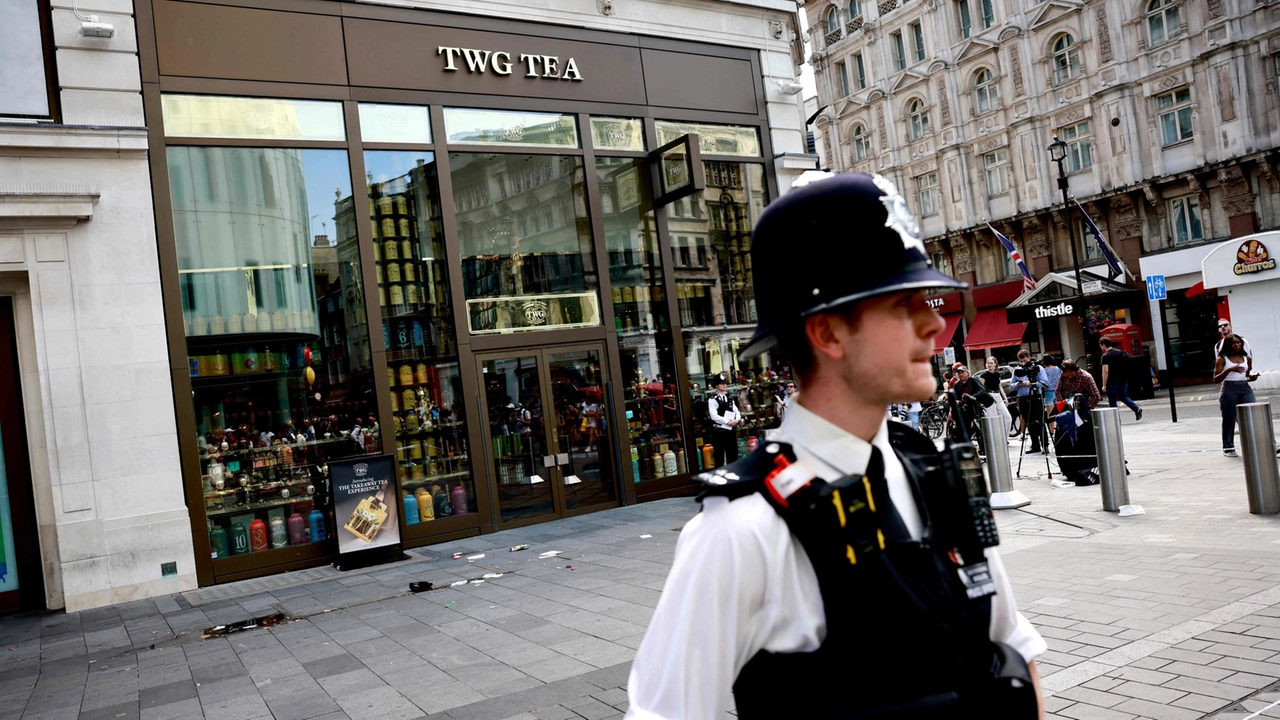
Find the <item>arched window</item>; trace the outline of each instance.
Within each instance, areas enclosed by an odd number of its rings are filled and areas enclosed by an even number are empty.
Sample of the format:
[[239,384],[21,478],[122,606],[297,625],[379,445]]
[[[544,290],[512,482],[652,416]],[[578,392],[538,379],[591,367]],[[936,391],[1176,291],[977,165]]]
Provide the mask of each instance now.
[[908,109],[910,138],[913,140],[919,139],[930,132],[929,121],[927,110],[921,100],[913,100],[910,104]]
[[856,18],[862,16],[862,5],[861,0],[850,0],[848,6],[848,14],[850,19]]
[[1055,84],[1061,84],[1079,75],[1079,55],[1078,50],[1074,45],[1074,38],[1068,34],[1063,34],[1056,39],[1053,44],[1053,56],[1054,78]]
[[870,137],[863,125],[859,124],[854,127],[852,134],[853,152],[854,162],[861,162],[867,160],[872,154]]
[[974,86],[976,109],[977,114],[984,114],[998,107],[999,103],[996,83],[990,69],[981,69],[976,73]]
[[1153,47],[1179,36],[1181,32],[1180,13],[1180,5],[1179,0],[1150,0],[1147,6],[1147,21],[1149,37],[1149,47]]
[[826,31],[829,33],[834,32],[840,29],[840,21],[839,12],[837,8],[833,6],[828,11],[826,17]]

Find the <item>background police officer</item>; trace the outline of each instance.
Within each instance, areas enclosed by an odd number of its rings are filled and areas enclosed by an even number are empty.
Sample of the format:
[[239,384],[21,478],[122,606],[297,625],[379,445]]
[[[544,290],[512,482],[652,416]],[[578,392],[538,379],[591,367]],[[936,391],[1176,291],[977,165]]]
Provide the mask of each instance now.
[[715,393],[708,401],[708,412],[712,425],[710,432],[710,438],[714,451],[714,463],[717,468],[738,459],[737,434],[736,429],[741,420],[741,416],[734,400],[727,393],[728,382],[726,376],[722,373],[712,377],[711,381],[715,388]]
[[[968,680],[990,672],[993,647],[1006,651],[1001,667],[1019,666],[1024,683],[1021,711],[969,714],[1013,720],[1035,716],[1040,693],[1032,660],[1047,649],[1043,638],[1017,610],[1008,576],[994,548],[965,562],[986,560],[990,582],[976,593],[986,599],[966,605],[965,591],[946,593],[957,581],[940,546],[940,521],[914,458],[939,456],[931,441],[907,428],[889,430],[883,409],[891,403],[923,400],[933,393],[933,339],[946,324],[926,303],[926,291],[965,285],[932,269],[905,201],[887,179],[859,173],[806,173],[801,180],[819,176],[778,199],[763,212],[753,236],[759,324],[743,358],[778,347],[805,388],[767,443],[738,463],[698,476],[708,484],[701,511],[682,530],[669,577],[630,673],[628,718],[721,720],[733,691],[739,717],[858,718],[866,708],[891,709],[874,717],[961,717],[952,709],[911,712],[915,700],[955,698]],[[834,565],[801,524],[784,517],[788,498],[797,501],[815,488],[860,492],[865,483],[867,498],[879,497],[880,556],[872,532],[862,566],[841,542]],[[802,271],[760,278],[758,270],[783,255],[814,258]],[[944,592],[936,597],[899,591],[917,581]],[[849,575],[836,578],[830,569],[841,563]],[[899,449],[904,436],[917,454]]]

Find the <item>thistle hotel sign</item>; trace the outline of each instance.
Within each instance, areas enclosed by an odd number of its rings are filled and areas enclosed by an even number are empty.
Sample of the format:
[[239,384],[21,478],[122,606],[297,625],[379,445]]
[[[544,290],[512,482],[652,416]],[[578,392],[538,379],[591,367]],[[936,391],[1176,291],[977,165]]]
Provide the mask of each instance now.
[[578,68],[575,58],[571,57],[562,62],[558,56],[520,53],[516,61],[509,52],[445,46],[438,46],[437,55],[444,59],[444,72],[457,72],[465,68],[467,72],[481,74],[490,73],[501,76],[510,76],[516,69],[523,71],[525,77],[578,82],[583,82],[583,77]]

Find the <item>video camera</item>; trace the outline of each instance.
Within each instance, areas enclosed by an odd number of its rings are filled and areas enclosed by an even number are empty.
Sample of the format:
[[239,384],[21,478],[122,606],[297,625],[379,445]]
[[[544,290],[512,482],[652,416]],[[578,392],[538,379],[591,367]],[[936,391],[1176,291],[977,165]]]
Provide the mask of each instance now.
[[1025,380],[1030,382],[1029,388],[1032,394],[1041,395],[1044,389],[1038,381],[1042,367],[1035,359],[1031,359],[1014,367],[1012,372],[1016,379],[1014,383]]

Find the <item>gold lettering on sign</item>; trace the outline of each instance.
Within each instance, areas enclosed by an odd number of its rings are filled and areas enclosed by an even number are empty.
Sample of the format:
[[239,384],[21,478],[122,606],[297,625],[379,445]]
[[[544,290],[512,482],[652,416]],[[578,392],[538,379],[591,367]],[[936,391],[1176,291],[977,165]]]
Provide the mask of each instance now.
[[[436,54],[445,58],[443,70],[447,72],[455,72],[459,70],[457,61],[460,56],[465,62],[469,73],[483,74],[489,72],[504,76],[511,76],[514,65],[510,52],[457,47],[439,46]],[[582,82],[583,77],[574,58],[570,57],[562,63],[558,56],[520,53],[518,62],[525,64],[526,72],[525,77]]]

